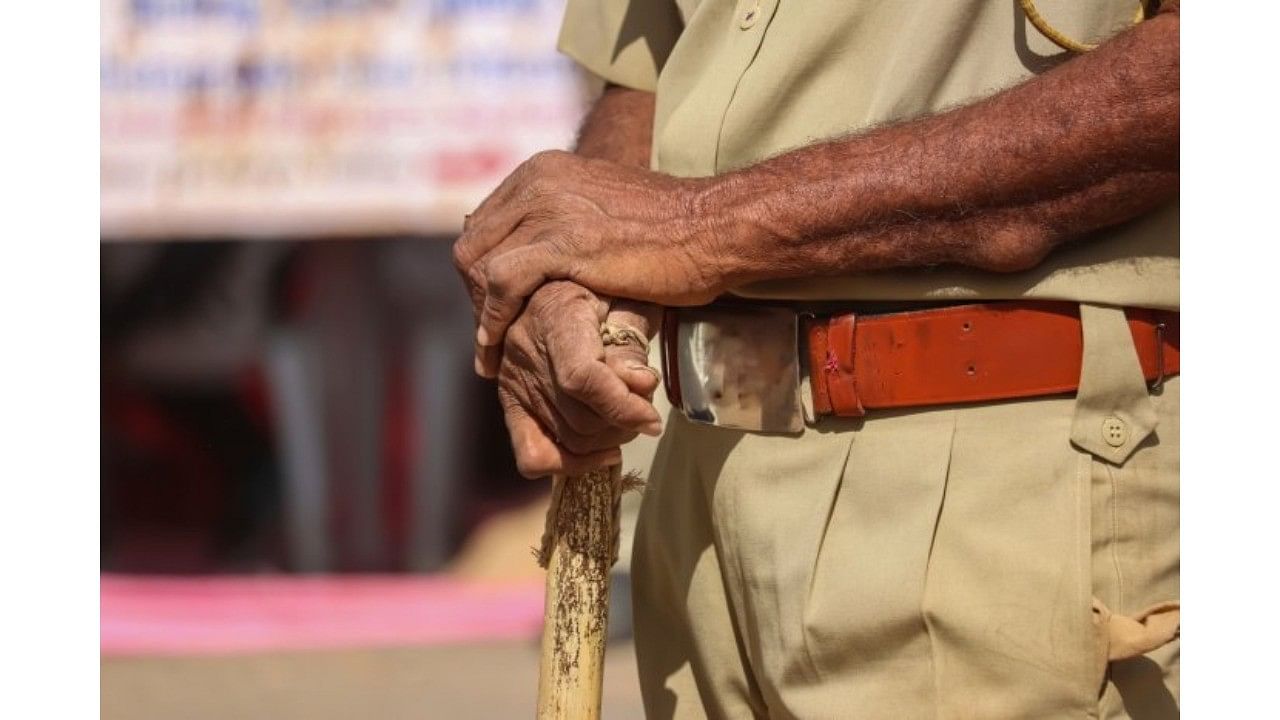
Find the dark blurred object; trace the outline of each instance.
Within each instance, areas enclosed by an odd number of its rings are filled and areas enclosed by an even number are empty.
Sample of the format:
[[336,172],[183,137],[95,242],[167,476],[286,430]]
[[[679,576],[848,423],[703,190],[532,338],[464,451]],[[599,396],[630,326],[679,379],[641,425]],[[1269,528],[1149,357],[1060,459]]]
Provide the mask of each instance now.
[[103,569],[124,572],[432,570],[443,566],[485,507],[478,498],[528,495],[531,485],[517,479],[492,389],[471,373],[471,310],[450,263],[447,240],[417,239],[300,243],[245,242],[109,243],[102,245]]

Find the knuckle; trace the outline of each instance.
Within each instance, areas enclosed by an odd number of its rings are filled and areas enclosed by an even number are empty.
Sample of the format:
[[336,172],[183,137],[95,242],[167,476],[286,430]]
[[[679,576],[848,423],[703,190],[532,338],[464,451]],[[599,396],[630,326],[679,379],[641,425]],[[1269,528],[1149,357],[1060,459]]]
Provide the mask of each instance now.
[[553,201],[555,197],[548,197],[553,195],[555,191],[555,183],[544,175],[541,174],[534,177],[526,186],[527,193],[533,198],[543,198],[545,202],[549,200]]
[[500,327],[504,333],[509,324],[508,319],[507,304],[503,299],[490,296],[486,302],[481,314],[480,323],[482,327],[489,326]]
[[484,288],[487,281],[487,273],[483,261],[471,265],[470,267],[463,266],[459,268],[464,274],[464,276],[472,287]]
[[498,299],[504,298],[506,290],[511,282],[510,262],[501,258],[497,258],[487,264],[482,270],[484,281],[484,285],[489,295]]
[[520,264],[519,251],[502,252],[486,259],[484,273],[489,283],[500,287],[504,287],[514,282],[519,272]]
[[470,266],[470,254],[463,239],[459,238],[452,246],[451,251],[452,261],[455,268],[460,272],[465,274]]

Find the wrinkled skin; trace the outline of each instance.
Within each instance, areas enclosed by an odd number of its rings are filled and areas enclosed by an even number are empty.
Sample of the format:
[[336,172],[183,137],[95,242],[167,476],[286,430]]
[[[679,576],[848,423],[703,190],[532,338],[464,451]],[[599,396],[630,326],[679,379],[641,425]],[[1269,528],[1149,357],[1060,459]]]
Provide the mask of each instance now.
[[[650,337],[657,326],[661,309],[599,295],[570,281],[550,283],[533,294],[501,343],[476,346],[476,370],[482,376],[496,379],[519,470],[531,478],[553,473],[579,473],[619,461],[619,446],[641,432],[657,434],[662,426],[650,402],[657,383],[656,372],[647,368],[645,355],[637,345],[602,346],[599,333],[601,320],[631,328],[644,337]],[[654,94],[610,85],[596,101],[582,126],[575,155],[641,168],[648,166],[654,109]],[[483,262],[475,270],[462,242],[454,247],[460,273],[473,300],[477,321],[484,303]],[[484,207],[495,210],[500,196],[496,191]],[[470,216],[464,224],[464,236],[474,225]]]
[[579,473],[620,461],[620,447],[641,432],[656,436],[661,430],[660,418],[650,402],[658,384],[657,374],[648,367],[645,353],[637,344],[603,346],[598,328],[608,314],[608,305],[586,289],[569,282],[554,282],[539,288],[505,336],[497,389],[521,474],[531,478],[554,473]]
[[716,234],[701,223],[694,205],[706,180],[674,178],[645,169],[557,151],[546,151],[523,163],[478,207],[454,249],[454,259],[478,306],[479,345],[495,346],[507,324],[519,313],[525,298],[548,279],[568,279],[606,296],[619,295],[666,305],[704,305],[727,288],[716,274]]

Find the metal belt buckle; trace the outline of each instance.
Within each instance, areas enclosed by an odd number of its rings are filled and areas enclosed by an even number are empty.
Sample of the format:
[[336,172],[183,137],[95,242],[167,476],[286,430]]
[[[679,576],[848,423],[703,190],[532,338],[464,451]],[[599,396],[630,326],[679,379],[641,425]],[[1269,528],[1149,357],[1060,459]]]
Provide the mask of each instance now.
[[668,380],[673,405],[691,421],[750,431],[789,433],[800,432],[804,426],[801,394],[798,344],[798,318],[795,312],[783,308],[761,307],[718,307],[673,310],[665,323],[664,332],[673,335],[663,341],[664,372],[675,377]]

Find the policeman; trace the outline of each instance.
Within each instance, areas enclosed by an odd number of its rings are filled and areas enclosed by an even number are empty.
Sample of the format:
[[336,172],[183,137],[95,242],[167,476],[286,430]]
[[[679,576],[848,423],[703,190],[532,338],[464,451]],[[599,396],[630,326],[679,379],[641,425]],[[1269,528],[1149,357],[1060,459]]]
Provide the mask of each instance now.
[[[1176,1],[1140,6],[1132,0],[951,0],[947,2],[744,0],[570,0],[559,48],[609,84],[584,125],[576,153],[540,153],[516,170],[470,217],[454,256],[477,304],[477,371],[497,379],[521,470],[531,477],[616,462],[618,446],[638,433],[663,433],[642,507],[633,556],[636,639],[645,709],[649,717],[910,718],[1176,717],[1178,713],[1178,331],[1179,15]],[[674,408],[663,425],[649,401],[658,383],[644,359],[664,310],[665,383]]]

